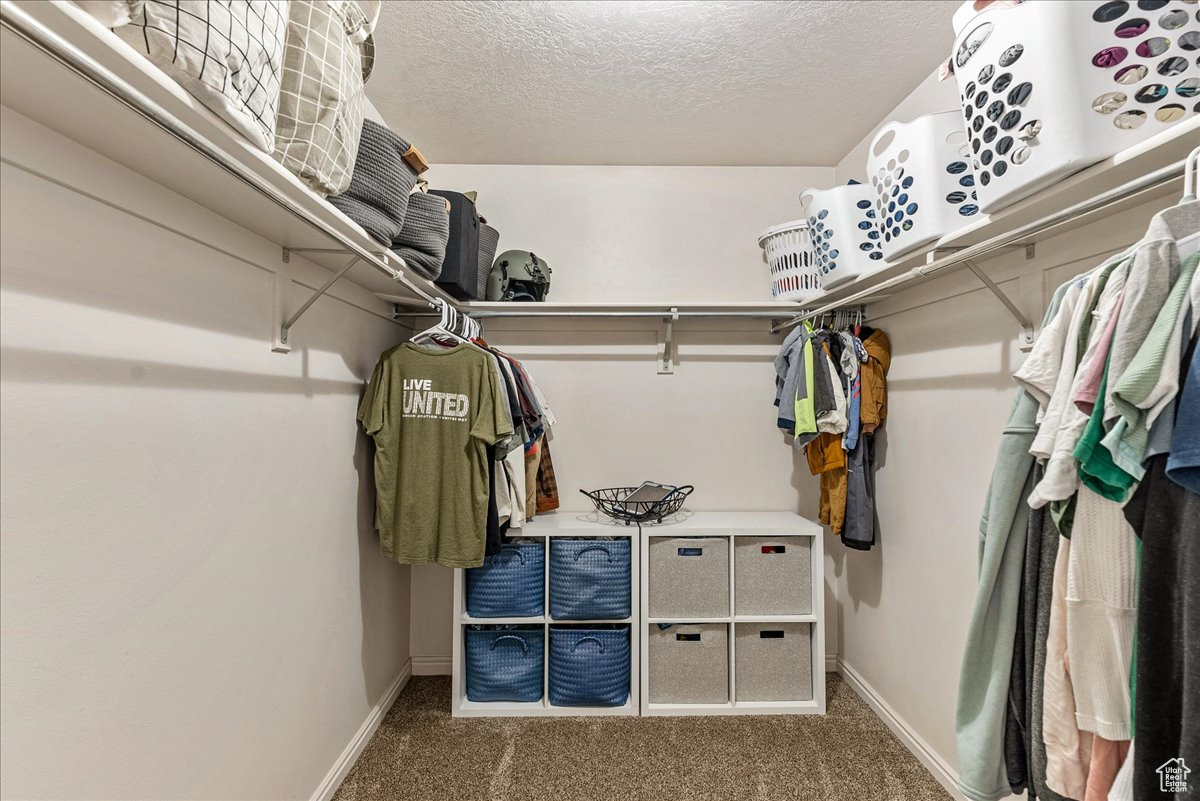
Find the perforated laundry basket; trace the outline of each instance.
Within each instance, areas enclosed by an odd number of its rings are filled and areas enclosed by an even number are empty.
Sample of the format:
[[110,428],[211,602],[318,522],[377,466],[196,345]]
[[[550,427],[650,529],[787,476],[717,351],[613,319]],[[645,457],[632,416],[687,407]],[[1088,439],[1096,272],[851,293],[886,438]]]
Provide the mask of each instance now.
[[933,241],[965,224],[979,211],[974,188],[974,178],[964,154],[969,152],[961,112],[954,110],[921,116],[908,123],[891,122],[881,128],[869,148],[866,168],[869,182],[876,194],[875,202],[884,259],[889,261]]
[[1200,26],[1196,4],[1179,0],[1119,0],[1079,2],[1031,1],[1012,7],[990,7],[973,16],[961,9],[956,16],[956,38],[953,57],[982,210],[989,213],[1030,195],[1060,178],[1136,144],[1197,113],[1200,108]]
[[770,268],[772,298],[776,300],[804,303],[815,299],[823,293],[821,278],[816,264],[808,221],[797,220],[770,227],[759,236],[758,242],[763,251],[763,258]]
[[823,288],[828,289],[853,280],[878,269],[884,265],[881,241],[874,204],[874,192],[868,185],[850,184],[823,190],[808,189],[801,194],[800,199],[806,213],[813,241],[813,249]]

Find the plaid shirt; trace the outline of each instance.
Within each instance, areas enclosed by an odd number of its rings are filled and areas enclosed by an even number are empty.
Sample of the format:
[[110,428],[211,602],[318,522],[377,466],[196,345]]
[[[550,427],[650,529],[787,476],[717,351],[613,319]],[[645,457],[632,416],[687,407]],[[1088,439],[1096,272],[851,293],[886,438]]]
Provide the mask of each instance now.
[[559,508],[559,498],[555,475],[547,439],[543,437],[540,441],[541,457],[537,473],[536,490],[536,513],[545,513]]

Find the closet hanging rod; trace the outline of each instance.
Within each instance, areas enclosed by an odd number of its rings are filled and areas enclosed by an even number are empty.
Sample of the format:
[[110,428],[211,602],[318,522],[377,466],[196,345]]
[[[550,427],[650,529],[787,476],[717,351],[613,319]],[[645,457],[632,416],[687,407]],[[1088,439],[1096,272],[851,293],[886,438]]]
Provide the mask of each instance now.
[[180,120],[140,90],[35,18],[11,0],[1,0],[0,5],[0,25],[82,78],[297,218],[339,244],[343,252],[367,262],[433,306],[435,297],[361,245],[344,237],[337,229],[314,215],[259,176],[245,171],[243,167],[233,156]]
[[1183,159],[1142,176],[1112,189],[1005,233],[934,259],[907,272],[834,302],[814,308],[773,327],[772,331],[777,332],[838,309],[867,303],[877,298],[880,292],[899,289],[911,282],[948,268],[963,266],[967,262],[992,253],[1003,248],[1037,236],[1083,215],[1090,214],[1173,182],[1183,176],[1187,159]]
[[[466,310],[468,315],[479,319],[490,318],[548,318],[571,317],[596,318],[703,318],[760,319],[783,320],[793,311],[702,311],[688,310],[672,311],[669,307],[660,310],[610,311],[522,310]],[[436,314],[403,312],[398,310],[396,315],[417,317],[436,316]]]

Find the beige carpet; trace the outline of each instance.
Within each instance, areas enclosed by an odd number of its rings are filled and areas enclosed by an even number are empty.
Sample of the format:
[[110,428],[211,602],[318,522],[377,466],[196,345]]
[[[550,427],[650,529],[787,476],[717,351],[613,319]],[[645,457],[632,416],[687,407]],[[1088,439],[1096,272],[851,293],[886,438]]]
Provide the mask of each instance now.
[[951,798],[837,674],[828,674],[828,713],[826,717],[792,716],[656,718],[457,719],[451,718],[449,677],[413,677],[335,796],[335,801],[933,801]]

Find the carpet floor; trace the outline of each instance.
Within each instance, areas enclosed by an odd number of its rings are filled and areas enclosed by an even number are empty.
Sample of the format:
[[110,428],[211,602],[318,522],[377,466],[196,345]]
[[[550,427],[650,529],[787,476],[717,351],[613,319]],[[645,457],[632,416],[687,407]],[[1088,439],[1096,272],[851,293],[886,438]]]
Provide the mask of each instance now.
[[334,801],[936,801],[952,798],[837,674],[827,674],[827,716],[779,716],[454,719],[450,716],[450,677],[413,677],[334,797]]

